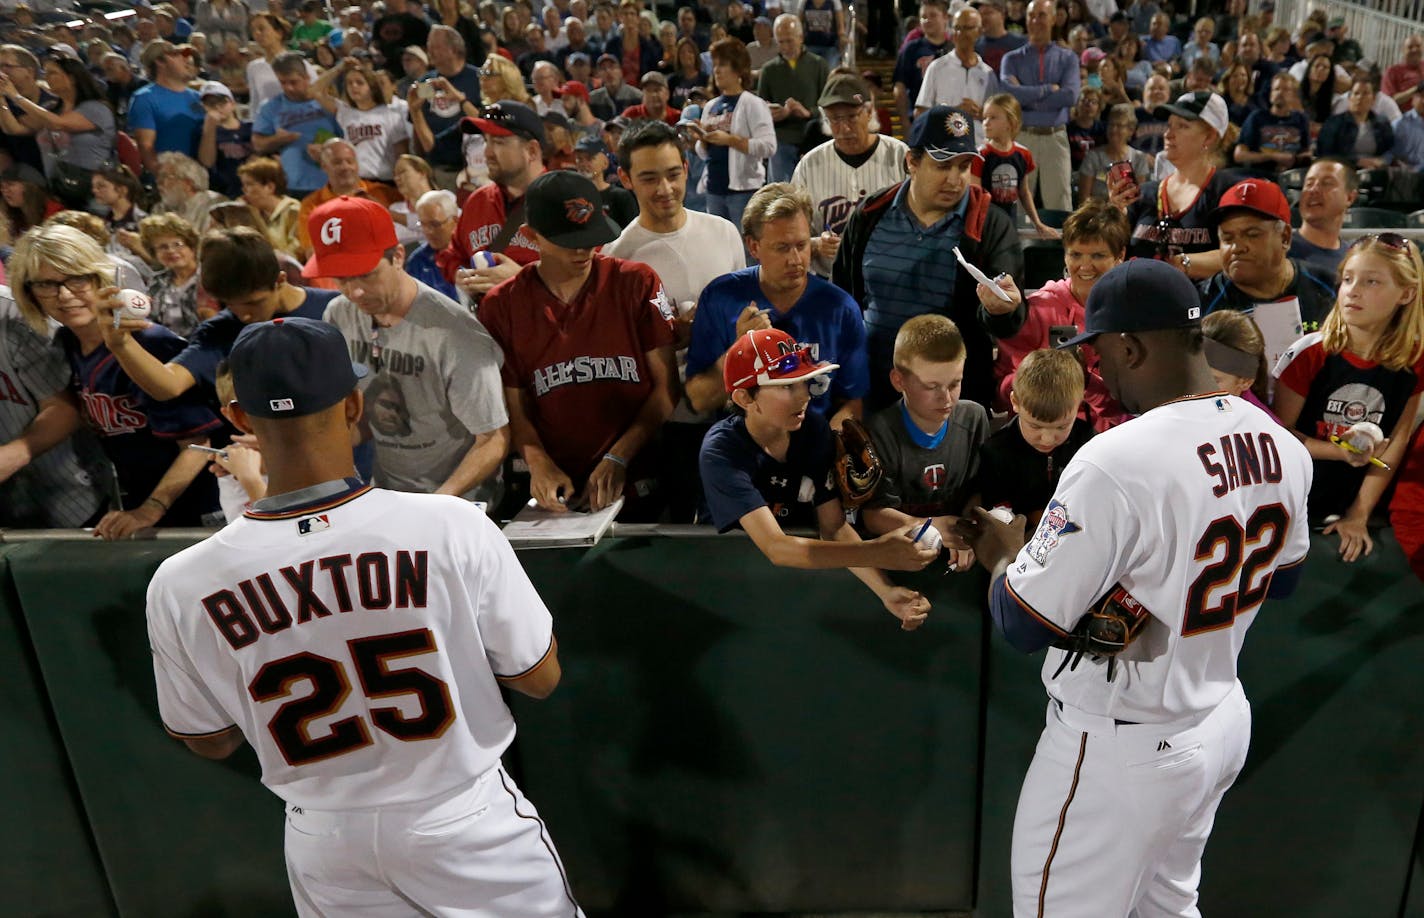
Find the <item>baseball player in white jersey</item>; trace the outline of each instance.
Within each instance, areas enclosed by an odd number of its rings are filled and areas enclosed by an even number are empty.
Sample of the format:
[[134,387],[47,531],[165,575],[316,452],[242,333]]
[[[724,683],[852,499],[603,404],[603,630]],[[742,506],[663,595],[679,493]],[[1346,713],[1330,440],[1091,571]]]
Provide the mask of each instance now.
[[297,317],[245,327],[231,351],[236,424],[259,439],[269,474],[269,496],[219,533],[165,561],[148,587],[148,620],[161,716],[166,729],[200,755],[220,759],[248,740],[258,753],[264,783],[287,803],[286,860],[296,906],[300,915],[404,916],[414,914],[500,918],[580,915],[544,823],[499,763],[516,730],[499,684],[542,699],[561,678],[550,615],[500,532],[477,508],[455,497],[387,492],[354,480],[349,432],[363,411],[358,376],[336,327]]
[[1262,410],[1216,389],[1202,350],[1197,292],[1183,274],[1166,263],[1137,259],[1109,271],[1094,287],[1087,304],[1086,331],[1072,343],[1093,340],[1108,388],[1136,418],[1093,439],[1069,463],[1033,537],[1024,545],[1023,519],[1007,525],[979,510],[962,530],[992,575],[990,614],[1011,644],[1024,652],[1073,641],[1087,610],[1120,588],[1130,595],[1125,606],[1148,614],[1141,632],[1114,658],[1085,656],[1074,665],[1061,648],[1049,651],[1041,673],[1050,698],[1046,724],[1021,792],[1013,833],[1012,882],[1015,915],[1096,918],[1196,915],[1200,862],[1218,804],[1245,762],[1251,716],[1235,667],[1245,635],[1263,601],[1292,592],[1309,544],[1305,513],[1313,466],[1302,445]]

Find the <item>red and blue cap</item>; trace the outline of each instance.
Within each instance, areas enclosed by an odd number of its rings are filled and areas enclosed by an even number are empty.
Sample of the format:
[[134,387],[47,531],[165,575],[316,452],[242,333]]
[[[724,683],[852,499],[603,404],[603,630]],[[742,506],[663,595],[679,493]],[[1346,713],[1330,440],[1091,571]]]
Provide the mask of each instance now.
[[800,345],[787,333],[778,329],[758,329],[741,336],[728,351],[724,360],[724,385],[728,392],[765,386],[786,386],[827,374],[839,368],[837,364],[815,360],[811,347]]

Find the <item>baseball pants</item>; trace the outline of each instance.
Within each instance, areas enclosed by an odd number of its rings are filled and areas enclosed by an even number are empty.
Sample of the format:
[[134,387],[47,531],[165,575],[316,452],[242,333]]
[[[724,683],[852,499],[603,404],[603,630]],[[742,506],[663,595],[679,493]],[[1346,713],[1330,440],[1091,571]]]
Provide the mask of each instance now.
[[1031,195],[1041,182],[1041,198],[1043,208],[1069,212],[1073,211],[1071,182],[1072,176],[1070,149],[1065,129],[1059,129],[1049,134],[1037,134],[1024,129],[1015,140],[1028,149],[1034,158],[1036,169],[1024,177]]
[[285,841],[288,875],[299,916],[355,916],[359,918],[391,918],[421,915],[479,918],[582,918],[547,829],[531,804],[501,766],[488,771],[468,787],[413,807],[391,807],[362,811],[319,811],[288,806]]
[[1014,827],[1011,862],[1014,915],[1018,918],[1155,918],[1162,916],[1196,918],[1201,859],[1220,801],[1243,767],[1249,743],[1250,709],[1239,682],[1229,695],[1205,717],[1179,724],[1123,725],[1050,701],[1046,723],[1021,791]]

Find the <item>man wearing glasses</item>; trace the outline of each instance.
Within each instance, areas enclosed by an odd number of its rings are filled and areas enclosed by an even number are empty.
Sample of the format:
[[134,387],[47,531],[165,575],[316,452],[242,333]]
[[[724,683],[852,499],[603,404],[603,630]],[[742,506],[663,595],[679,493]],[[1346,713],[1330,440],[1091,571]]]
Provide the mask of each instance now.
[[[57,111],[61,104],[58,97],[48,92],[39,82],[40,63],[34,54],[19,44],[0,45],[0,70],[14,85],[21,96],[35,102],[50,111]],[[44,165],[35,135],[0,134],[0,148],[8,151],[12,159],[43,171]],[[18,119],[25,113],[14,100],[7,99],[3,102],[9,106],[13,115]]]
[[[441,255],[450,249],[460,212],[455,194],[443,188],[424,193],[415,203],[420,230],[426,240],[407,257],[405,268],[406,273],[455,301],[459,301],[459,294],[454,285],[445,277],[437,263]],[[453,253],[449,257],[459,259]]]
[[810,150],[797,165],[790,182],[807,190],[813,202],[811,272],[829,278],[842,233],[856,204],[867,195],[905,179],[905,144],[894,137],[878,133],[879,126],[869,87],[856,75],[844,73],[830,77],[817,105],[833,139]]
[[952,31],[953,53],[937,58],[928,65],[915,105],[915,116],[937,105],[955,106],[962,109],[974,119],[975,144],[981,147],[985,144],[982,105],[987,98],[1000,90],[996,73],[975,50],[982,31],[982,18],[977,10],[965,7],[955,14]]
[[[501,352],[481,323],[466,308],[405,272],[405,251],[398,242],[388,209],[367,198],[341,197],[322,205],[311,214],[308,226],[315,253],[303,271],[307,277],[334,277],[342,293],[325,308],[324,320],[338,328],[347,342],[353,362],[370,368],[369,385],[378,386],[383,399],[404,407],[402,423],[371,424],[366,432],[374,444],[373,482],[379,487],[410,492],[445,494],[495,502],[498,498],[496,473],[509,447],[508,421],[499,376]],[[428,208],[417,203],[423,229]]]

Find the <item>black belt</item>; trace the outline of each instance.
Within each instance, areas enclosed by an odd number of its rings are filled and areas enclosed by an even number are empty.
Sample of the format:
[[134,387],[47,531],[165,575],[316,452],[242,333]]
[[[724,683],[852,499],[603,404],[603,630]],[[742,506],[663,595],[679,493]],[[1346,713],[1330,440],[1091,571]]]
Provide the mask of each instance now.
[[[1114,719],[1114,724],[1117,726],[1127,726],[1140,725],[1139,722],[1135,722],[1119,719]],[[1060,711],[1062,711],[1064,707],[1063,701],[1055,698],[1051,699]]]

